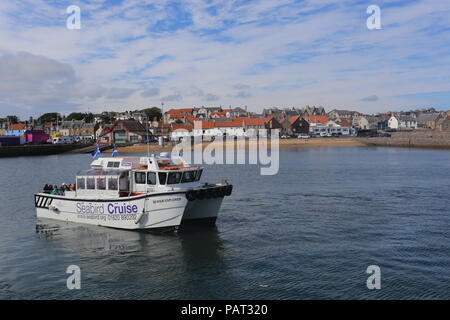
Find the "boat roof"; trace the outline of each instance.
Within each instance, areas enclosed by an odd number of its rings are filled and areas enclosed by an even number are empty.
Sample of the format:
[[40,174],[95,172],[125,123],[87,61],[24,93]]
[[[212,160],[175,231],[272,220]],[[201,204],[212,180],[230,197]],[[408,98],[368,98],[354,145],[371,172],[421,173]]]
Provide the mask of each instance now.
[[158,155],[153,155],[146,157],[101,157],[95,160],[91,164],[91,168],[95,170],[108,170],[106,171],[115,170],[123,171],[136,170],[150,170],[154,171],[163,170],[177,170],[198,169],[201,167],[189,165],[182,157],[170,157],[168,153],[162,153]]
[[87,170],[83,170],[78,173],[77,176],[119,176],[123,173],[127,171],[125,170],[113,170],[93,169],[89,169]]

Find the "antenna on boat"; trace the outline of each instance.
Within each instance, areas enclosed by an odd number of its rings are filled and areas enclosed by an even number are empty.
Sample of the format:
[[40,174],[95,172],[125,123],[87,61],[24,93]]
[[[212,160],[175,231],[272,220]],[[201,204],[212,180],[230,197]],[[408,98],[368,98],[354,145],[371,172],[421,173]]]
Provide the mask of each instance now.
[[146,128],[147,142],[147,155],[148,159],[150,157],[150,153],[149,138],[149,130],[148,126],[149,120],[149,115],[147,114]]

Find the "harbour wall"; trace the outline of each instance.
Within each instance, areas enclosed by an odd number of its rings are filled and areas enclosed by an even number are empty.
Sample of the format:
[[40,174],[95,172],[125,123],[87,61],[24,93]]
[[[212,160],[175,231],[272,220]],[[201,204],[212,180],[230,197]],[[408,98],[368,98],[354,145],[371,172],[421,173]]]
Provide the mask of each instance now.
[[367,145],[397,147],[423,148],[446,149],[450,149],[450,131],[443,131],[443,132],[431,130],[416,130],[418,131],[400,132],[392,132],[390,137],[381,137],[359,138],[355,139]]
[[34,156],[49,155],[65,153],[71,151],[86,147],[86,145],[80,145],[76,144],[70,145],[62,145],[45,144],[41,145],[31,145],[9,146],[0,146],[0,157],[9,157],[30,156]]

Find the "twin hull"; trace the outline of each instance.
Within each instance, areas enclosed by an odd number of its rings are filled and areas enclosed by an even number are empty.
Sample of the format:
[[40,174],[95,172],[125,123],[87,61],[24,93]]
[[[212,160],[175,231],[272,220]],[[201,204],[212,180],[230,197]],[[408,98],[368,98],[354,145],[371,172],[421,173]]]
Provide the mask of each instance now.
[[124,229],[151,229],[177,227],[184,221],[201,219],[215,222],[223,198],[188,201],[183,191],[178,193],[151,194],[114,200],[71,198],[40,193],[35,195],[35,204],[38,218],[44,218],[117,228]]

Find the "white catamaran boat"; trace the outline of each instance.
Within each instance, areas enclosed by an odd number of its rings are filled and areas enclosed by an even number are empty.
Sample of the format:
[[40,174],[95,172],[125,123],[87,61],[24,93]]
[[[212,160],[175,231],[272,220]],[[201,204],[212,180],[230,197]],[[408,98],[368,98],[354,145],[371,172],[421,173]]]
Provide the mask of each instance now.
[[189,165],[181,157],[171,158],[164,154],[145,157],[103,157],[92,161],[90,170],[83,171],[77,174],[75,189],[58,194],[52,194],[44,192],[35,194],[35,205],[38,218],[44,218],[124,229],[148,229],[171,228],[177,229],[182,223],[193,222],[206,222],[214,225],[224,197],[231,195],[233,187],[225,181],[217,184],[200,183],[203,167]]

